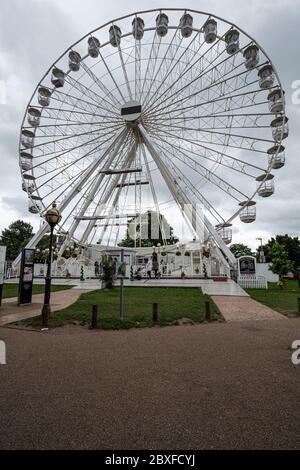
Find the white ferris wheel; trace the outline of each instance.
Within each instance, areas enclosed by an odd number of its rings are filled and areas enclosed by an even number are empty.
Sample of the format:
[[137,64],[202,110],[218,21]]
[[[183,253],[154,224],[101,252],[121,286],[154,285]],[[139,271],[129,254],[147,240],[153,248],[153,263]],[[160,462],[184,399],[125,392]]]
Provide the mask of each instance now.
[[[71,240],[83,246],[99,243],[116,246],[122,237],[129,217],[137,217],[148,209],[167,216],[174,206],[180,216],[184,204],[201,204],[204,209],[208,230],[224,251],[231,240],[231,227],[236,217],[246,224],[256,220],[256,196],[267,197],[274,193],[274,175],[285,163],[283,140],[289,135],[283,89],[273,63],[259,44],[245,32],[228,21],[210,14],[193,10],[169,8],[137,12],[109,22],[89,33],[65,51],[49,69],[37,86],[26,109],[20,136],[20,166],[24,191],[28,194],[29,211],[42,216],[55,200],[64,215],[57,231],[63,238],[61,254]],[[34,247],[48,229],[45,222],[27,246]]]

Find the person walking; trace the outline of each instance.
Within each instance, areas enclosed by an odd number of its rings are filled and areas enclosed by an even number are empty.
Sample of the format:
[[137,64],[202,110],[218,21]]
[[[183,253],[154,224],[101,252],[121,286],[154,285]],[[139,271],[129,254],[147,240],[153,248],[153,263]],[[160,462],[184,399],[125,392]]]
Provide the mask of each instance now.
[[152,269],[154,272],[154,277],[157,278],[158,269],[159,267],[157,259],[154,259],[152,262]]
[[147,274],[149,279],[151,279],[152,265],[152,264],[151,260],[148,260],[146,267]]

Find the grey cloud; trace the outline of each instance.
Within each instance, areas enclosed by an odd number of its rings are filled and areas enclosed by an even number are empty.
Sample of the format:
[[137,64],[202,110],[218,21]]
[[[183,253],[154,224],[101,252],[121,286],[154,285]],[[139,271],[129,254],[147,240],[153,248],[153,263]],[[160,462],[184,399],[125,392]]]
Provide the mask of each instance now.
[[[0,80],[5,80],[8,88],[8,101],[6,105],[0,105],[1,118],[0,125],[0,157],[3,170],[0,175],[1,215],[5,214],[5,218],[1,217],[0,230],[17,216],[31,219],[37,229],[40,218],[28,216],[26,195],[21,189],[21,180],[19,173],[17,152],[20,127],[26,106],[36,85],[51,64],[63,51],[84,34],[107,21],[130,12],[150,8],[147,0],[116,1],[105,4],[96,0],[34,0],[6,0],[1,3],[0,30]],[[300,126],[300,107],[291,103],[291,85],[294,80],[300,79],[299,58],[300,31],[299,26],[300,1],[296,0],[250,0],[246,2],[236,2],[236,0],[213,0],[209,2],[191,0],[187,3],[189,8],[208,10],[237,24],[257,40],[270,56],[276,66],[286,91],[290,124],[290,135],[286,143],[287,166],[276,173],[276,192],[270,200],[259,199],[257,206],[257,222],[250,227],[237,222],[234,226],[235,241],[244,241],[254,247],[257,243],[254,239],[262,233],[266,237],[279,233],[300,234],[300,213],[299,194],[300,154],[298,130]],[[182,7],[182,0],[163,1],[163,6]],[[161,1],[151,1],[151,9],[161,6]],[[223,211],[221,194],[218,203],[218,208]]]

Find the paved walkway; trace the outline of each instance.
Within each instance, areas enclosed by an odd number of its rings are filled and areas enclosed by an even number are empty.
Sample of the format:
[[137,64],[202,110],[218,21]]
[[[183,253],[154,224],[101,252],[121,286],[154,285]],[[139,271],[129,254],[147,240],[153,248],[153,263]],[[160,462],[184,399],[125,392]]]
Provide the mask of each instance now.
[[294,366],[291,361],[291,343],[300,337],[300,318],[282,322],[275,321],[211,324],[157,328],[134,329],[127,331],[95,331],[73,326],[42,332],[0,328],[0,339],[7,343],[7,365],[0,367],[0,449],[249,449],[300,449],[300,366]]
[[249,297],[239,296],[231,296],[231,297],[219,295],[216,295],[211,297],[215,303],[218,307],[224,317],[226,321],[230,322],[239,321],[247,321],[252,320],[256,321],[261,320],[286,320],[287,318],[279,313],[264,305],[254,300]]
[[[17,306],[17,298],[4,299],[0,308],[0,326],[2,326],[14,322],[19,321],[36,316],[40,314],[43,306],[44,294],[37,294],[32,296],[32,303],[27,305]],[[51,295],[51,310],[54,311],[65,308],[72,304],[78,299],[81,294],[90,291],[83,289],[69,289],[64,291],[52,292]]]
[[229,296],[248,297],[248,295],[238,284],[231,280],[226,281],[228,282],[211,282],[203,285],[202,288],[203,293],[204,293],[210,296]]
[[[228,279],[227,281],[221,282],[214,281],[213,279],[188,278],[184,279],[175,278],[150,279],[144,278],[138,281],[137,280],[131,281],[127,279],[124,280],[124,285],[134,287],[199,287],[201,290],[209,295],[248,295],[233,281]],[[74,289],[84,289],[95,290],[101,288],[101,282],[97,279],[87,279],[83,282],[78,279],[57,279],[53,280],[53,284],[74,285]],[[44,284],[44,279],[35,278],[35,284]],[[15,279],[10,281],[5,281],[8,283],[17,283]],[[114,283],[119,286],[119,280]]]

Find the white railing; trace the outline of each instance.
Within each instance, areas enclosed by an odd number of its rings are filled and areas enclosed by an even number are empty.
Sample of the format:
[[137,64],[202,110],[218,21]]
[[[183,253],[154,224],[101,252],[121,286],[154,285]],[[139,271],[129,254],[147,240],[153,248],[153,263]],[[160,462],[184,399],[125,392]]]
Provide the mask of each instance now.
[[238,277],[238,284],[243,288],[268,289],[268,285],[267,280],[265,276],[257,275],[242,275]]
[[7,279],[18,278],[20,273],[18,272],[20,271],[19,266],[17,268],[7,267],[6,266],[4,275],[5,279]]

